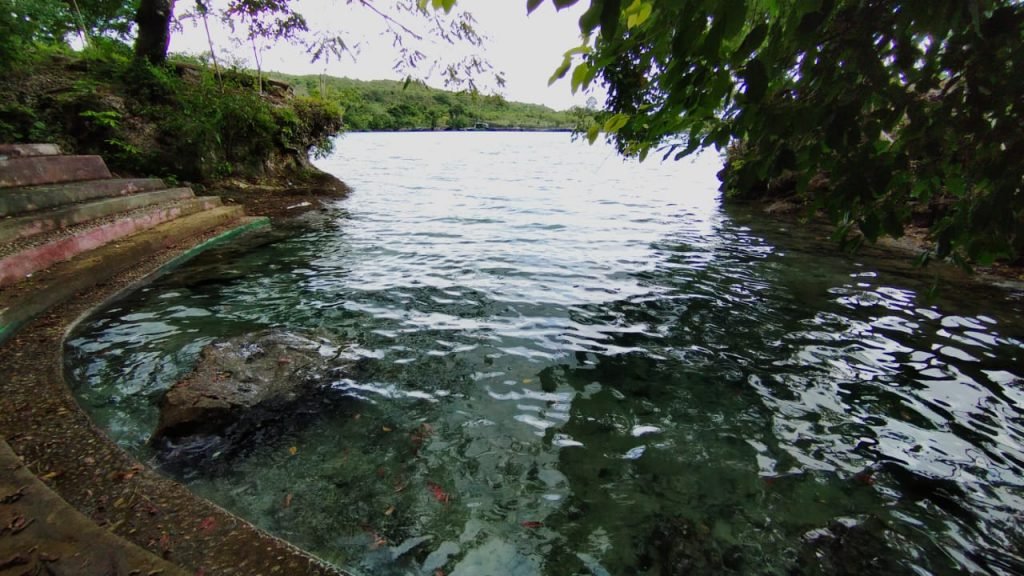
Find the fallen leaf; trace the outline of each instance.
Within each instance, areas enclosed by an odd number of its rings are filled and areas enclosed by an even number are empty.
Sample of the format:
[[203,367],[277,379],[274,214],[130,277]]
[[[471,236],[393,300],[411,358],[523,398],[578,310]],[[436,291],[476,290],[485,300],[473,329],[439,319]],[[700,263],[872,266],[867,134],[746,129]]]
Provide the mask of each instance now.
[[387,426],[382,426],[382,428],[383,432],[387,433],[392,431],[392,428],[391,428]]
[[216,526],[216,519],[212,516],[210,516],[201,521],[199,527],[201,531],[205,532],[209,532],[213,530]]
[[445,576],[445,574],[443,570],[439,568],[440,569],[436,569],[434,573],[434,576]]
[[529,378],[524,378],[522,381],[523,384],[529,384],[533,382],[533,379]]
[[159,540],[159,545],[160,549],[166,552],[170,550],[172,544],[170,535],[164,531],[161,536]]
[[[0,561],[0,570],[5,570],[12,567],[25,565],[30,563],[31,560],[25,556],[17,554],[8,559]],[[30,572],[26,572],[27,575]]]
[[291,506],[293,498],[293,494],[289,493],[285,496],[284,500],[283,505],[284,508],[288,508]]
[[51,471],[41,477],[42,480],[51,480],[61,475],[63,473],[55,471]]
[[451,499],[449,494],[445,492],[441,486],[435,483],[428,483],[428,488],[431,492],[434,497],[437,501],[442,503],[447,504]]
[[286,357],[282,357],[277,360],[278,365],[284,365],[292,363],[291,359]]
[[120,472],[116,472],[110,477],[113,479],[125,481],[131,480],[131,479],[145,468],[140,464],[136,464],[127,470]]
[[294,456],[297,454],[297,450],[298,450],[296,446],[293,446],[288,449],[290,455]]
[[395,506],[391,505],[384,513],[385,516],[389,516],[393,514],[395,511]]
[[0,504],[10,504],[15,502],[21,499],[26,494],[27,486],[23,486],[14,492],[1,497],[0,498]]
[[534,529],[539,528],[543,526],[543,522],[537,521],[524,521],[520,524],[525,528]]

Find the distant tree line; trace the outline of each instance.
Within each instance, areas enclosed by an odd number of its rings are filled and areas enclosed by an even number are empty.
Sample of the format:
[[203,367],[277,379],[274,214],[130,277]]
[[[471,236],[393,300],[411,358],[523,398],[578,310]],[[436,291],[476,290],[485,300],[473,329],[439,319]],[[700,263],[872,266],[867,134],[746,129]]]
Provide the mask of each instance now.
[[342,109],[345,129],[353,131],[445,130],[462,130],[486,126],[493,129],[554,130],[573,130],[587,114],[585,110],[556,111],[546,106],[508,101],[500,95],[486,95],[469,91],[455,92],[431,88],[417,81],[401,82],[386,80],[364,81],[343,78],[316,76],[299,76],[271,73],[271,77],[290,83],[299,95],[317,96],[335,103]]

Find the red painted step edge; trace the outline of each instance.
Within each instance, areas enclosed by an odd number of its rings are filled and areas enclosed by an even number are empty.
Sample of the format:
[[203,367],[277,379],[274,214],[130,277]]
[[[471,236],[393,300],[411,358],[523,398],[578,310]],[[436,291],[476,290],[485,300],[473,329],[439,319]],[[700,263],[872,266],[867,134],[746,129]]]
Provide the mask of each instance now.
[[[0,287],[12,284],[35,272],[39,271],[115,240],[174,219],[182,214],[182,206],[173,206],[147,212],[136,217],[122,219],[84,231],[81,235],[73,236],[31,248],[11,255],[0,261]],[[216,206],[216,202],[212,200],[203,204],[203,209],[209,209]]]

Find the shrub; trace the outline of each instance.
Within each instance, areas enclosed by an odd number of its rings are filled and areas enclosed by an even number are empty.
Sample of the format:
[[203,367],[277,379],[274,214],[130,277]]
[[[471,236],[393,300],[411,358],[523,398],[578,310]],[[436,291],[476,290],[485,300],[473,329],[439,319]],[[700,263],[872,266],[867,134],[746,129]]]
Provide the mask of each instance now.
[[333,150],[333,138],[342,131],[342,111],[336,103],[317,97],[297,97],[292,102],[292,107],[297,118],[292,138],[293,146],[302,152],[320,158],[328,156]]

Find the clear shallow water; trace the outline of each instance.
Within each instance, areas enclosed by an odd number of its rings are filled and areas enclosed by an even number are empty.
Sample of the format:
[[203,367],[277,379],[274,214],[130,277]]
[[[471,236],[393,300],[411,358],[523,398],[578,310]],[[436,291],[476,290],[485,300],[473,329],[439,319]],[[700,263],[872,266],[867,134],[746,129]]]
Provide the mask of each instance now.
[[572,144],[564,134],[350,134],[323,165],[356,188],[314,229],[244,251],[214,251],[85,322],[68,342],[67,371],[82,404],[117,441],[145,459],[160,393],[190,368],[202,347],[215,339],[275,326],[340,342],[361,369],[333,386],[351,396],[351,403],[267,434],[242,455],[183,473],[193,490],[358,574],[459,574],[910,573],[1019,573],[1024,570],[1024,535],[1018,525],[1024,505],[1024,301],[1019,293],[943,284],[931,298],[932,279],[883,260],[837,256],[812,233],[784,228],[718,205],[715,156],[667,165],[622,163],[607,148]]

